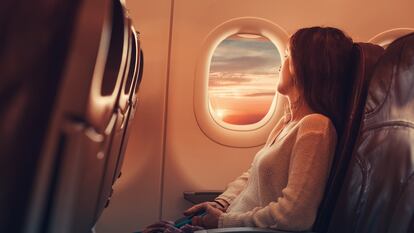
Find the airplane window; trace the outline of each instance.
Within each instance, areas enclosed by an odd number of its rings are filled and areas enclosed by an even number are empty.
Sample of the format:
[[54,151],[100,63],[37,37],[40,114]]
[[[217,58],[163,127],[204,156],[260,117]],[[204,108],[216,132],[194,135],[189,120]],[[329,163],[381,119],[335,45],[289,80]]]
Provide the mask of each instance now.
[[260,35],[239,33],[231,36],[222,41],[215,50],[212,56],[210,65],[208,91],[210,113],[217,123],[226,123],[236,125],[247,125],[256,123],[262,120],[269,111],[274,97],[275,97],[277,84],[281,62],[280,54],[276,46],[267,38]]

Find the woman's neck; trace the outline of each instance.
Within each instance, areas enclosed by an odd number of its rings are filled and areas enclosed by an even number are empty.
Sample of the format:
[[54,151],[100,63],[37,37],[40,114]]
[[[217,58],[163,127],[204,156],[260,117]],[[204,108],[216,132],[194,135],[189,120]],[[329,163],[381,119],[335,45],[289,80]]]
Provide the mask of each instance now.
[[290,98],[288,98],[288,102],[289,104],[288,109],[290,117],[289,121],[295,122],[300,120],[301,119],[306,115],[314,113],[314,112],[309,106],[304,99],[300,98],[295,98],[297,99],[293,100]]

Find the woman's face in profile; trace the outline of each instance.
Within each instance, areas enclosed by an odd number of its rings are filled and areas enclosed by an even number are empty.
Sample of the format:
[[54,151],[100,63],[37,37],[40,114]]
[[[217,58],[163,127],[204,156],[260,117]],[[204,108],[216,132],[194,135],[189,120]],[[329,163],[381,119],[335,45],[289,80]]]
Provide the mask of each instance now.
[[289,95],[294,87],[294,77],[293,66],[291,63],[291,58],[289,49],[286,49],[286,54],[280,70],[279,76],[279,80],[277,88],[278,92],[283,95]]

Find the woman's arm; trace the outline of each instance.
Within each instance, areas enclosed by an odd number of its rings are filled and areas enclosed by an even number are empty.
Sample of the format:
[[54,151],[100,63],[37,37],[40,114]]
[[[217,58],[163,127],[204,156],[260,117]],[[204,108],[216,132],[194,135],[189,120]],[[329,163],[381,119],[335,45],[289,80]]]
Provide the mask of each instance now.
[[[227,185],[227,187],[225,191],[212,202],[204,202],[193,206],[186,210],[183,214],[187,216],[195,213],[201,210],[206,208],[206,206],[210,206],[215,208],[221,211],[221,212],[225,212],[230,204],[233,200],[234,198],[238,196],[247,184],[250,174],[251,168],[246,172],[244,173],[235,180]],[[254,161],[251,165],[253,166]]]
[[275,201],[270,203],[264,207],[257,207],[252,210],[245,213],[225,213],[220,216],[218,226],[223,227],[254,226],[264,228],[276,228],[284,230],[307,230],[311,228],[316,217],[318,207],[322,199],[324,190],[330,167],[331,159],[335,150],[336,140],[336,134],[332,126],[327,132],[310,132],[299,136],[293,148],[289,172],[288,184],[282,191],[282,196]]
[[250,169],[237,178],[232,182],[228,184],[225,191],[219,196],[214,200],[221,205],[222,205],[224,209],[228,209],[227,208],[230,204],[241,192],[246,186],[250,175],[251,167]]

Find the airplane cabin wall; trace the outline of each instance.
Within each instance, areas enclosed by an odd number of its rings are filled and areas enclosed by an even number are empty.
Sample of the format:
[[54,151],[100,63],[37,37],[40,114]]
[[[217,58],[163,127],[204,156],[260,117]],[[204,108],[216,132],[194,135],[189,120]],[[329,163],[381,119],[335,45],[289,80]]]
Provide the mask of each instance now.
[[197,60],[207,34],[217,26],[230,19],[245,16],[264,18],[280,26],[290,34],[300,28],[317,25],[338,27],[344,30],[356,41],[365,42],[379,33],[393,28],[408,27],[414,28],[414,2],[410,0],[393,1],[389,0],[374,1],[340,0],[287,1],[273,0],[203,0],[131,0],[126,2],[135,26],[141,33],[142,43],[145,59],[144,73],[139,96],[140,104],[137,111],[125,158],[122,177],[116,185],[114,195],[111,202],[98,223],[97,233],[124,232],[131,232],[160,219],[174,219],[180,217],[182,212],[191,205],[182,198],[182,191],[199,190],[221,190],[231,181],[248,168],[255,153],[260,147],[238,148],[224,146],[209,139],[198,126],[193,109],[193,87],[196,70]]

